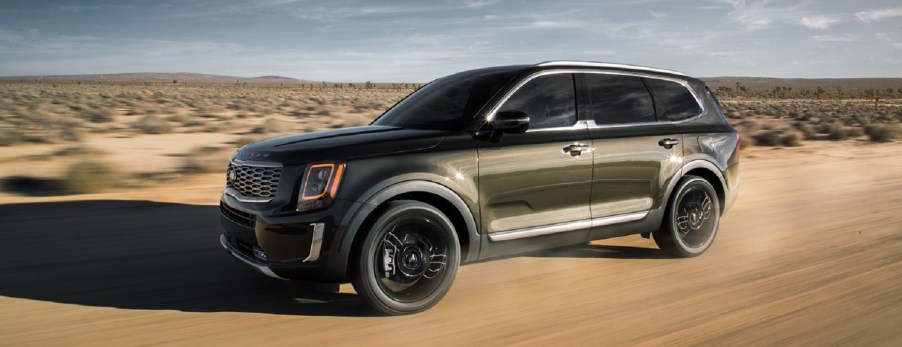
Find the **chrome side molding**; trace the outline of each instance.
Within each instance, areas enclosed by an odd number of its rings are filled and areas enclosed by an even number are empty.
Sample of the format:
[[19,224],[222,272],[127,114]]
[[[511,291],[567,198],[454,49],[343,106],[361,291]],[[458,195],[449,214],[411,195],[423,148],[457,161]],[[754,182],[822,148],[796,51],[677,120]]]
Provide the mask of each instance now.
[[586,229],[641,220],[647,216],[648,211],[638,212],[578,221],[567,223],[545,226],[514,230],[489,234],[490,241],[505,241],[551,234],[581,230]]

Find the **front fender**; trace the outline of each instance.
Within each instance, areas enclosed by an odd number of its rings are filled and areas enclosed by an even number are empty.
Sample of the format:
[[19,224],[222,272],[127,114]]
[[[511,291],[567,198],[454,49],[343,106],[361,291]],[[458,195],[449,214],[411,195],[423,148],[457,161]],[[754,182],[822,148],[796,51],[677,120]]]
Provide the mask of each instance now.
[[346,271],[351,258],[355,239],[365,226],[364,224],[383,203],[404,194],[411,193],[425,193],[440,197],[452,205],[462,217],[467,230],[465,234],[468,242],[467,257],[462,261],[467,262],[478,260],[480,246],[479,237],[474,215],[461,197],[449,188],[437,183],[425,180],[407,180],[388,184],[384,183],[376,185],[368,194],[364,194],[365,202],[356,204],[356,210],[346,215],[342,221],[333,241],[337,246],[334,258],[330,260],[333,271]]

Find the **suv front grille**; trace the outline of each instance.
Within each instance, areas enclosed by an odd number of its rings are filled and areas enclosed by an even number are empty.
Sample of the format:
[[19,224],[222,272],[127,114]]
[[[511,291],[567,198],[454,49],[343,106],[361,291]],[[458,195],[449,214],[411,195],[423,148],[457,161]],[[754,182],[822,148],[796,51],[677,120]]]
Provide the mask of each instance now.
[[256,216],[252,214],[241,211],[231,207],[220,201],[220,210],[223,216],[234,222],[247,227],[251,228],[255,228],[256,222]]
[[282,172],[282,168],[278,167],[269,167],[246,165],[233,163],[229,163],[227,174],[227,186],[245,196],[256,198],[274,198]]

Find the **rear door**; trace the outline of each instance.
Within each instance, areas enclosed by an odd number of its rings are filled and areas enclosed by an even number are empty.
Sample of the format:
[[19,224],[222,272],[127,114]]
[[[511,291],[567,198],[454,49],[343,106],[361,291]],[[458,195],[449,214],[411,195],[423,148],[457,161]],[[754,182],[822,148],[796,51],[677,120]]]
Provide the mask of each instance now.
[[591,188],[591,214],[593,222],[592,238],[615,236],[604,232],[612,230],[617,234],[615,225],[644,219],[649,211],[665,206],[664,196],[670,182],[678,176],[682,161],[682,137],[671,122],[659,122],[656,116],[654,100],[641,76],[613,73],[584,73],[579,76],[582,83],[584,96],[581,106],[589,120],[589,133],[595,150]]

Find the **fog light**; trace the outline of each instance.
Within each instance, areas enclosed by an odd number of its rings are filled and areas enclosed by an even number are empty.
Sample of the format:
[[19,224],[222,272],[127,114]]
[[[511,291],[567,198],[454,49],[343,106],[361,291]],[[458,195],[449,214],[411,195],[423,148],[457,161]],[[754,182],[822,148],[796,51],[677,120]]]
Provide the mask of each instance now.
[[263,250],[258,247],[254,247],[253,251],[255,258],[256,258],[263,261],[268,261],[267,257],[264,252]]

